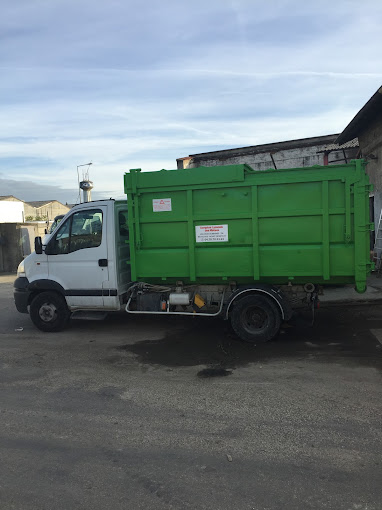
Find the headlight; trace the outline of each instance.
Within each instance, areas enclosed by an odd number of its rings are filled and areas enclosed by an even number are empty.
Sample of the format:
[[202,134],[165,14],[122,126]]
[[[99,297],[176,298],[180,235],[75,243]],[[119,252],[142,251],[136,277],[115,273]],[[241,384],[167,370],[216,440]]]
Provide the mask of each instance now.
[[17,271],[17,277],[26,277],[25,267],[24,265],[24,261],[22,261],[19,265]]

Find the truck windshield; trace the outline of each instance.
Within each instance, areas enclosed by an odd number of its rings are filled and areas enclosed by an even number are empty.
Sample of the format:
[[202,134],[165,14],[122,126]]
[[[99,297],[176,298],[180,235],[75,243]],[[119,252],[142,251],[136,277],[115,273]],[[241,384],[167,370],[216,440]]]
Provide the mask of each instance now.
[[58,225],[64,217],[64,215],[60,215],[55,217],[53,222],[49,230],[48,229],[48,234],[52,234]]

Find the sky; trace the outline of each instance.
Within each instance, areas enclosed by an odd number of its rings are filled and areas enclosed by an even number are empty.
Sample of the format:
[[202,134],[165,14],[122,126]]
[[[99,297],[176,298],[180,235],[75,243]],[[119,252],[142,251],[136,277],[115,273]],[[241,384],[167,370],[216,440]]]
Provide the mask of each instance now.
[[0,24],[0,195],[11,194],[23,200],[55,200],[72,203],[78,201],[77,166],[92,162],[89,173],[94,185],[93,198],[123,198],[123,174],[131,168],[154,170],[176,168],[176,159],[196,153],[331,134],[341,132],[364,104],[382,84],[381,43],[382,2],[375,0],[310,0],[159,0],[2,0]]

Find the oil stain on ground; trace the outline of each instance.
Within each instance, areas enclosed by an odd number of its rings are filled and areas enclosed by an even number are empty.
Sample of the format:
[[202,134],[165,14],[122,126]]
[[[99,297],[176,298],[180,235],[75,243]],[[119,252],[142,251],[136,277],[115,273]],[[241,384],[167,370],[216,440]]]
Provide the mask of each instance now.
[[[240,341],[231,330],[228,323],[217,319],[190,318],[168,317],[168,334],[160,340],[145,340],[133,344],[121,345],[115,348],[119,352],[123,351],[133,353],[142,364],[157,365],[173,367],[206,365],[208,371],[199,373],[199,377],[228,376],[234,368],[257,362],[267,363],[272,360],[287,359],[329,362],[352,365],[366,365],[382,369],[382,353],[376,349],[377,342],[369,330],[374,325],[367,317],[367,308],[345,307],[337,306],[320,310],[312,327],[310,313],[301,313],[293,320],[291,325],[282,329],[279,336],[274,341],[255,345]],[[381,319],[375,327],[382,327],[382,307],[381,310]]]

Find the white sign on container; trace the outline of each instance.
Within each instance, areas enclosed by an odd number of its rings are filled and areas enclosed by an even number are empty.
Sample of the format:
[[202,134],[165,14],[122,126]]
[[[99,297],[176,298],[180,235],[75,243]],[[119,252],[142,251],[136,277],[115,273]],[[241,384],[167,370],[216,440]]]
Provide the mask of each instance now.
[[171,198],[166,198],[164,199],[153,199],[153,212],[170,211],[172,211],[172,207]]
[[196,242],[228,242],[228,224],[222,225],[203,225],[195,227],[196,238]]

